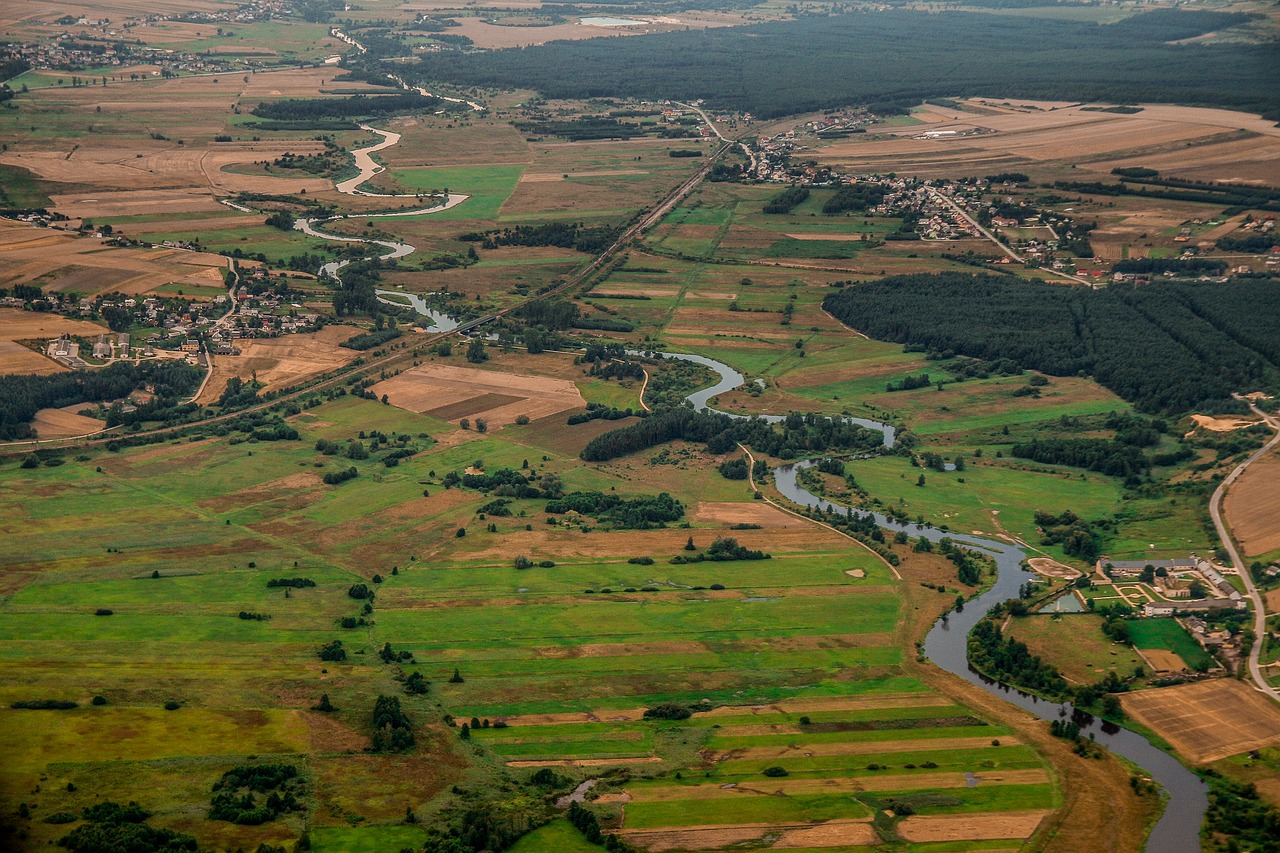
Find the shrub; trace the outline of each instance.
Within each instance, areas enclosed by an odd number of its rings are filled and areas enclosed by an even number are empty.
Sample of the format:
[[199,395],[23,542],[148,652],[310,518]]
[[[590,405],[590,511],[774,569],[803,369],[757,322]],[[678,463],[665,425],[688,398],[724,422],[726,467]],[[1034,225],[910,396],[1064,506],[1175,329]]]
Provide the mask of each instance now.
[[69,700],[45,699],[37,700],[20,700],[12,703],[10,707],[16,709],[41,710],[67,710],[77,708],[77,703]]
[[104,696],[100,695],[96,695],[91,699],[91,704],[95,706],[102,706],[108,704],[108,700]]
[[169,700],[163,706],[165,710],[172,711],[177,710],[181,707],[180,703],[174,700]]
[[687,719],[692,716],[692,712],[688,707],[675,703],[660,703],[644,711],[643,718],[648,719],[679,720]]
[[100,608],[95,611],[95,615],[100,616],[109,616],[113,615],[113,610],[105,608]]
[[789,775],[789,771],[780,766],[775,765],[766,768],[761,771],[764,776],[776,778],[777,777],[784,777]]

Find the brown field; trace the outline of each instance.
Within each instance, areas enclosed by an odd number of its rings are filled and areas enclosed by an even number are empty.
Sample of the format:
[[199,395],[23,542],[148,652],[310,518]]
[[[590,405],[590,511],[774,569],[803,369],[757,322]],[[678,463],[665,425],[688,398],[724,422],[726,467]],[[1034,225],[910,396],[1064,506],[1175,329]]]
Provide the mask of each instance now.
[[1173,672],[1186,669],[1186,664],[1177,653],[1161,649],[1144,649],[1138,651],[1141,656],[1148,661],[1154,671],[1161,672]]
[[1273,181],[1280,154],[1280,129],[1254,115],[1221,110],[1146,104],[1141,112],[1131,115],[1089,112],[1072,105],[1048,105],[1042,110],[1013,109],[970,101],[962,111],[931,107],[927,116],[931,130],[982,131],[977,134],[942,140],[913,139],[922,132],[920,127],[897,128],[856,141],[842,140],[816,151],[822,161],[857,170],[887,168],[908,172],[938,174],[964,168],[1039,163],[1084,169],[1104,175],[1117,166],[1145,166],[1200,180],[1259,182]]
[[1034,832],[1042,820],[1050,812],[1040,810],[1021,812],[1005,812],[963,815],[913,815],[903,820],[897,827],[898,833],[905,839],[912,842],[959,841],[1026,838]]
[[1280,708],[1242,682],[1232,679],[1214,679],[1196,683],[1123,694],[1122,701],[1125,711],[1169,742],[1184,756],[1195,763],[1210,762],[1249,750],[1280,743]]
[[1245,556],[1261,555],[1280,548],[1280,487],[1280,455],[1273,452],[1250,465],[1245,472],[1227,491],[1223,508],[1228,523]]
[[31,424],[38,437],[45,439],[89,434],[103,429],[107,426],[104,421],[80,415],[76,412],[85,408],[85,404],[78,404],[60,408],[39,409]]
[[343,348],[338,344],[363,331],[355,326],[330,325],[315,333],[283,336],[276,338],[242,340],[237,344],[243,352],[238,356],[216,356],[213,372],[197,402],[204,404],[218,399],[230,378],[234,376],[247,380],[254,376],[267,387],[262,390],[269,392],[286,387],[306,377],[322,373],[344,365],[360,356],[360,352]]
[[157,189],[136,191],[86,192],[55,194],[51,196],[56,209],[74,218],[94,218],[162,213],[222,212],[228,209],[216,201],[211,191],[203,188],[184,188],[180,189]]
[[[43,375],[62,371],[67,369],[50,359],[33,351],[22,345],[10,340],[0,340],[0,375],[31,374]],[[0,334],[3,334],[3,318],[0,318]]]
[[41,339],[57,337],[64,333],[75,335],[97,335],[109,331],[104,327],[92,322],[71,319],[56,315],[0,307],[0,341],[15,341],[29,339]]
[[493,429],[510,424],[520,415],[541,418],[585,406],[585,401],[575,385],[568,380],[451,366],[442,364],[425,364],[372,386],[371,390],[379,396],[386,395],[392,405],[456,422],[464,417],[484,417]]
[[758,524],[765,528],[794,527],[803,527],[807,529],[811,526],[809,522],[788,514],[762,501],[746,501],[742,502],[700,502],[691,516],[694,523],[722,526],[743,523]]
[[878,844],[880,840],[869,822],[864,820],[833,820],[814,824],[776,823],[754,823],[731,826],[719,825],[648,828],[635,830],[621,829],[617,833],[629,842],[651,851],[686,850],[714,850],[741,846],[745,849],[761,849],[758,844],[749,843],[764,841],[767,836],[782,836],[767,849],[864,846]]

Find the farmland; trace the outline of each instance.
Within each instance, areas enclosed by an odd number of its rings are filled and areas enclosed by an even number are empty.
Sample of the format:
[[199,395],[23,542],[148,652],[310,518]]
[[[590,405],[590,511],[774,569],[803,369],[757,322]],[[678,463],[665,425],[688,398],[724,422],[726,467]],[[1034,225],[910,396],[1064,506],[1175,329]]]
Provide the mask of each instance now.
[[[1158,80],[1132,108],[1080,102],[1058,88],[1013,103],[970,81],[974,49],[957,59],[955,86],[984,96],[829,105],[859,117],[857,131],[813,132],[828,115],[776,112],[818,106],[825,76],[789,93],[757,84],[758,55],[742,68],[758,109],[723,87],[723,44],[805,31],[822,43],[854,19],[817,6],[664,10],[622,30],[578,22],[581,13],[377,1],[337,12],[309,2],[254,20],[203,0],[124,1],[0,13],[7,37],[99,41],[116,26],[157,64],[120,65],[23,72],[0,113],[0,203],[38,221],[0,221],[0,295],[40,293],[0,312],[0,376],[63,372],[33,346],[63,332],[86,340],[110,329],[204,348],[211,373],[194,403],[164,400],[157,384],[87,405],[56,399],[32,421],[44,444],[0,448],[0,848],[37,851],[95,827],[99,804],[138,802],[148,827],[192,835],[202,849],[601,851],[592,826],[638,850],[1138,850],[1163,805],[1132,768],[930,663],[920,642],[935,620],[991,582],[960,582],[956,563],[904,536],[847,535],[785,501],[768,471],[785,460],[836,453],[805,482],[825,497],[960,533],[1016,541],[1070,575],[1095,561],[1215,553],[1203,506],[1218,476],[1258,445],[1263,431],[1226,398],[1203,410],[1153,412],[1090,375],[869,338],[875,317],[829,313],[823,303],[893,276],[982,271],[1023,288],[1106,280],[1090,259],[1172,259],[1185,245],[1214,260],[1219,237],[1261,236],[1279,135],[1260,115],[1167,104]],[[1208,664],[1196,641],[1172,620],[1127,621],[1137,651],[1104,635],[1107,614],[1013,617],[1005,629],[1079,687],[1149,669],[1120,700],[1129,718],[1189,760],[1266,787],[1280,739],[1274,707],[1232,679],[1151,689],[1152,671]],[[1226,13],[1063,7],[944,13],[980,42],[974,21],[1008,21],[1016,42],[1041,31],[1096,52],[1129,31],[1145,80],[1175,59],[1165,42],[1193,38],[1176,57],[1246,57],[1180,97],[1262,110],[1271,103],[1252,36],[1270,22]],[[860,458],[820,442],[816,416],[766,452],[734,431],[661,440],[603,462],[584,462],[584,447],[617,428],[644,428],[711,374],[687,363],[624,351],[706,354],[744,373],[748,382],[711,403],[728,412],[871,417],[897,428],[897,447]],[[664,92],[603,97],[619,80],[590,72],[597,57],[694,43],[706,114]],[[940,217],[946,195],[1041,213],[1002,232],[1016,245],[1084,234],[1063,265],[1002,263],[991,239],[929,223]],[[1054,188],[1054,181],[1111,181],[1112,168],[1257,188],[1263,208]],[[1250,557],[1276,555],[1270,467],[1262,463],[1231,489],[1226,512]],[[359,110],[392,92],[389,69],[432,92],[465,98],[404,114]],[[358,171],[350,152],[374,141],[362,122],[399,134],[357,195],[336,187]],[[855,33],[906,33],[909,53],[938,35],[902,29],[918,10],[868,10]],[[481,326],[471,340],[423,331],[408,295]],[[522,45],[533,75],[506,89],[476,72],[517,55],[465,49],[466,38],[482,49]],[[413,253],[317,276],[321,264],[374,251],[358,239],[410,244]],[[876,187],[909,203],[845,207],[848,174],[876,172]],[[1269,388],[1272,364],[1231,338],[1221,363]],[[1057,442],[1141,462],[1122,472],[1064,452],[1044,461],[1025,448]],[[280,771],[288,781],[269,793],[221,792],[227,778]],[[353,242],[312,238],[292,224],[339,214],[322,227]],[[1269,275],[1264,252],[1229,257],[1256,279]],[[445,209],[413,213],[444,189],[468,198]],[[570,69],[600,91],[552,91]],[[775,209],[787,183],[811,181],[801,200]],[[717,151],[710,179],[671,195]],[[1271,332],[1243,316],[1239,337],[1254,344]],[[367,56],[329,32],[332,25],[370,42]],[[549,55],[584,57],[581,65],[547,69]],[[282,104],[308,120],[264,120]],[[656,53],[633,65],[640,86]],[[1101,609],[1120,600],[1081,589]],[[669,202],[642,232],[627,228]],[[1086,79],[1082,93],[1120,94]]]

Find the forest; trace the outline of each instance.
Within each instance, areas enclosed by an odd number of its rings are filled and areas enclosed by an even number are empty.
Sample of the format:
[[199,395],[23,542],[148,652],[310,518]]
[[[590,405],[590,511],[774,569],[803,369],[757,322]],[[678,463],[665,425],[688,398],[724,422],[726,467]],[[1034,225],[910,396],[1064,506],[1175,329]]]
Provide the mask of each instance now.
[[952,11],[939,13],[890,8],[746,26],[684,31],[625,38],[550,43],[544,46],[466,54],[429,54],[404,73],[416,82],[517,89],[533,88],[552,98],[624,97],[702,99],[718,110],[744,110],[766,118],[876,101],[906,101],[978,93],[990,96],[1129,103],[1155,101],[1213,105],[1280,115],[1280,91],[1266,81],[1280,78],[1280,57],[1271,46],[1244,44],[1165,44],[1248,21],[1247,16],[1200,11],[1156,10],[1108,25]]
[[34,437],[30,423],[39,409],[61,407],[80,403],[103,402],[121,399],[144,385],[152,384],[157,399],[167,400],[191,393],[200,383],[201,371],[182,362],[166,361],[160,362],[116,363],[96,371],[80,371],[47,375],[14,375],[0,377],[0,439],[24,439]]
[[1089,375],[1143,412],[1166,413],[1245,411],[1231,393],[1280,390],[1280,328],[1269,319],[1280,315],[1280,294],[1255,282],[1235,280],[1224,283],[1166,282],[1140,287],[1117,285],[1101,291],[977,274],[941,273],[897,276],[847,287],[824,300],[823,307],[843,323],[872,337],[933,351],[945,351],[988,360],[1008,358],[1022,367],[1057,376]]

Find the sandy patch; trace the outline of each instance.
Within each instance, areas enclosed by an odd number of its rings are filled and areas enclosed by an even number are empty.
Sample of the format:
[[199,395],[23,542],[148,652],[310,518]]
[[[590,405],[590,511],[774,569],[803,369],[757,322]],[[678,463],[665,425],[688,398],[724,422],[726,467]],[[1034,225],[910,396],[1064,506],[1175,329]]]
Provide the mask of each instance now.
[[1196,414],[1191,416],[1198,427],[1217,432],[1227,432],[1252,426],[1258,423],[1257,419],[1227,418],[1218,418]]
[[1232,679],[1214,679],[1195,683],[1123,694],[1121,700],[1125,711],[1169,741],[1181,754],[1196,763],[1210,762],[1246,751],[1280,743],[1280,707],[1242,682]]
[[1042,810],[1019,812],[1006,812],[960,815],[914,815],[903,820],[897,827],[898,833],[905,839],[913,842],[960,841],[1000,839],[1019,839],[1029,837],[1049,812]]
[[1072,579],[1079,577],[1082,573],[1078,570],[1050,558],[1037,557],[1028,559],[1027,563],[1036,572],[1051,578]]

